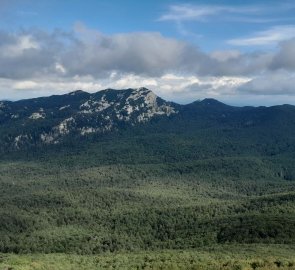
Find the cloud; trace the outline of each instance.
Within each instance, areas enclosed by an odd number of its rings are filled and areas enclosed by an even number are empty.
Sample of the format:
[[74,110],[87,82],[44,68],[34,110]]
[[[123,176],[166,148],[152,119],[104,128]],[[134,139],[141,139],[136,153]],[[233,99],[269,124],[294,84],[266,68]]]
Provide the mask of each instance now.
[[59,59],[58,66],[64,67],[58,71],[63,70],[64,76],[86,75],[90,75],[96,78],[102,78],[115,71],[124,74],[134,74],[148,76],[161,76],[168,73],[181,73],[218,76],[248,75],[268,68],[272,60],[273,55],[269,53],[241,53],[237,51],[224,51],[214,52],[210,54],[200,51],[198,47],[185,42],[170,38],[165,37],[159,33],[149,32],[127,33],[111,35],[105,35],[95,31],[79,27],[79,41],[64,49],[64,53],[54,58]]
[[18,99],[30,97],[37,97],[44,95],[60,94],[73,91],[73,90],[80,89],[91,92],[96,92],[102,89],[110,88],[119,89],[146,87],[150,89],[163,98],[183,103],[187,103],[193,100],[200,99],[204,97],[214,97],[219,99],[224,95],[232,95],[237,87],[248,81],[248,78],[240,77],[207,77],[187,75],[179,75],[168,73],[160,77],[153,77],[141,75],[127,74],[117,74],[113,73],[103,79],[97,79],[90,76],[77,76],[69,78],[55,78],[28,80],[24,80],[0,79],[0,93],[1,99]]
[[281,72],[270,72],[261,76],[259,76],[238,87],[237,92],[244,94],[267,95],[290,95],[295,96],[295,87],[294,89],[295,81],[295,73],[284,72],[280,71]]
[[295,36],[295,25],[285,25],[281,26],[274,26],[267,30],[261,31],[255,33],[251,36],[243,38],[232,39],[227,42],[231,45],[242,46],[249,46],[268,45],[272,45],[284,40],[289,39]]
[[36,78],[47,78],[51,77],[68,78],[76,76],[90,76],[94,78],[104,78],[115,72],[126,75],[131,74],[154,77],[160,77],[168,73],[208,76],[249,76],[269,70],[284,69],[295,70],[294,49],[294,39],[280,43],[278,52],[258,52],[242,53],[237,50],[216,51],[209,53],[203,52],[196,46],[186,42],[166,37],[156,32],[141,32],[106,35],[79,25],[77,32],[64,32],[60,30],[49,32],[30,30],[12,33],[0,32],[0,78],[27,80],[32,80]]
[[76,42],[74,38],[71,34],[57,30],[51,33],[35,30],[28,30],[11,33],[3,31],[0,32],[0,77],[5,78],[9,78],[28,79],[36,77],[53,75],[57,73],[56,68],[56,63],[60,59],[67,48],[73,46]]
[[210,17],[222,14],[222,15],[235,14],[249,14],[253,13],[255,14],[258,10],[258,8],[253,6],[244,6],[240,7],[223,5],[197,5],[181,4],[173,5],[169,6],[167,12],[161,15],[158,20],[161,21],[203,21]]
[[291,39],[286,41],[281,42],[280,44],[279,51],[274,57],[271,64],[270,68],[276,70],[276,69],[280,69],[295,70],[295,37]]
[[33,89],[38,87],[38,84],[36,82],[32,81],[19,81],[15,83],[14,83],[12,87],[17,90]]
[[2,53],[9,57],[14,58],[12,57],[17,57],[23,54],[25,50],[36,49],[38,50],[39,48],[39,44],[33,40],[31,36],[29,35],[23,35],[21,36],[16,38],[13,43],[2,46]]
[[162,14],[158,19],[158,21],[167,21],[182,22],[191,21],[206,22],[219,20],[224,21],[232,21],[254,23],[265,23],[283,21],[288,20],[292,20],[292,16],[288,18],[280,16],[280,12],[289,11],[295,8],[295,4],[289,1],[285,1],[284,3],[278,3],[274,2],[266,4],[244,5],[233,5],[211,4],[204,5],[194,4],[178,4],[170,5],[165,13]]
[[240,57],[241,55],[240,51],[236,50],[229,50],[225,51],[214,51],[210,54],[212,58],[213,58],[219,61],[223,62],[227,61],[231,59],[236,59]]
[[151,32],[126,33],[107,35],[88,28],[78,23],[73,32],[66,32],[59,30],[49,32],[31,29],[10,33],[4,31],[0,32],[0,98],[18,98],[63,93],[78,89],[94,92],[104,88],[148,87],[165,98],[183,102],[204,97],[214,97],[220,99],[226,96],[245,95],[243,94],[260,95],[275,94],[272,85],[278,93],[292,95],[291,83],[294,83],[295,61],[294,57],[295,39],[286,40],[279,43],[276,51],[266,52],[250,52],[244,53],[238,50],[221,50],[208,53],[200,50],[197,46],[181,41],[163,36],[159,33]]
[[159,33],[147,32],[137,32],[139,33],[117,34],[111,36],[99,34],[94,41],[88,42],[83,41],[69,49],[61,58],[61,63],[67,70],[69,75],[83,75],[90,74],[94,76],[105,76],[105,72],[110,72],[114,70],[128,73],[145,74],[153,76],[162,74],[165,71],[182,68],[186,69],[186,62],[192,55],[201,57],[203,55],[196,49],[191,47],[187,44],[177,40],[164,37]]
[[58,30],[51,32],[32,30],[23,31],[12,33],[0,32],[0,77],[5,78],[13,78],[26,79],[43,76],[62,76],[66,77],[78,75],[90,75],[94,77],[104,77],[114,71],[125,73],[143,74],[154,76],[160,76],[170,70],[186,71],[192,68],[190,59],[200,59],[207,57],[195,47],[184,42],[162,36],[160,33],[152,32],[147,32],[127,33],[111,35],[105,35],[92,30],[79,28],[79,32],[65,32]]
[[168,12],[162,15],[161,16],[158,20],[161,21],[177,21],[196,20],[201,20],[208,16],[211,16],[219,12],[220,12],[220,7],[214,6],[201,6],[181,5],[173,5],[169,7]]
[[[286,72],[271,72],[254,78],[246,77],[230,77],[224,76],[220,77],[212,76],[201,76],[166,74],[160,77],[153,77],[129,74],[125,75],[121,74],[112,74],[108,77],[103,79],[96,79],[90,76],[76,76],[72,78],[50,78],[46,80],[23,81],[19,81],[7,79],[0,79],[0,93],[1,99],[18,99],[30,97],[48,96],[54,94],[63,94],[78,89],[82,89],[86,91],[93,92],[108,88],[121,89],[130,88],[147,87],[166,100],[170,100],[185,104],[195,100],[210,97],[232,104],[243,105],[255,104],[259,105],[264,104],[270,104],[287,103],[295,100],[295,92],[293,86],[295,82],[294,74]],[[274,99],[273,96],[280,97],[280,100]]]

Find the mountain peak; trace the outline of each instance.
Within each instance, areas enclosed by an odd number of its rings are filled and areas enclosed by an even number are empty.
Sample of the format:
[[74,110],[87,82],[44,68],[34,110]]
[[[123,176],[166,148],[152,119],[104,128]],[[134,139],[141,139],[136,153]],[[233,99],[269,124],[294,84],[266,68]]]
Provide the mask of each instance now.
[[15,125],[17,123],[20,127],[11,137],[11,143],[17,150],[23,146],[34,142],[46,144],[57,144],[61,142],[69,135],[76,136],[84,136],[93,133],[103,133],[116,130],[125,126],[133,126],[141,123],[145,123],[156,117],[166,117],[178,113],[178,109],[175,105],[160,98],[147,88],[142,87],[135,89],[127,89],[121,90],[107,89],[91,94],[81,90],[77,90],[65,95],[47,97],[40,99],[34,99],[12,103],[11,108],[6,108],[3,102],[0,103],[2,114],[0,114],[0,121]]
[[226,106],[225,104],[215,99],[211,98],[206,98],[201,101],[199,102],[201,103],[208,106]]
[[144,87],[140,87],[140,88],[133,89],[136,91],[145,93],[152,92],[150,89]]
[[76,90],[74,91],[73,91],[69,93],[67,94],[69,95],[73,95],[71,96],[82,94],[89,93],[82,90]]
[[125,90],[128,91],[128,90],[132,92],[134,94],[136,93],[138,95],[145,96],[149,94],[151,94],[155,96],[157,95],[151,90],[147,88],[143,87],[138,87],[140,88],[130,88]]

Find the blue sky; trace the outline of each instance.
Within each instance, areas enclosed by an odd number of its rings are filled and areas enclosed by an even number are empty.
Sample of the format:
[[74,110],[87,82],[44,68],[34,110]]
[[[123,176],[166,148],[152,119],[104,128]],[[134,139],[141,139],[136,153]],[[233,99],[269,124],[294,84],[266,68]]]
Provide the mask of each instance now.
[[[232,47],[227,41],[233,39],[250,36],[255,32],[264,31],[275,26],[295,25],[295,1],[274,0],[250,1],[188,1],[152,0],[146,1],[124,0],[53,0],[49,1],[41,0],[10,0],[4,0],[4,6],[0,23],[1,29],[38,28],[52,30],[58,28],[71,31],[76,22],[83,22],[87,27],[95,29],[106,34],[111,34],[129,32],[159,32],[167,36],[185,40],[196,44],[205,50],[228,48]],[[180,16],[181,12],[174,12],[174,18],[169,19],[167,16],[177,5],[193,12],[207,8],[207,14],[202,15]],[[209,10],[217,7],[221,9],[210,14]],[[242,46],[244,50],[255,49]],[[236,9],[231,11],[225,9]]]
[[68,92],[78,88],[92,92],[108,87],[118,88],[146,86],[165,98],[184,103],[207,97],[212,97],[233,104],[267,105],[283,103],[295,103],[295,50],[295,2],[286,0],[212,1],[173,1],[95,0],[1,0],[0,5],[0,50],[0,99],[14,99]]

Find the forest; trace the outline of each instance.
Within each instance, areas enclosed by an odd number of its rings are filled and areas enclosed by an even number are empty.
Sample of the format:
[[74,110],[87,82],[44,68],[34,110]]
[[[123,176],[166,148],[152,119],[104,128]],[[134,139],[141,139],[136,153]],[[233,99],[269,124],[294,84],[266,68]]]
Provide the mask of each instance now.
[[[166,118],[158,117],[147,123],[133,126],[124,126],[113,132],[79,137],[69,134],[60,144],[40,145],[25,145],[20,149],[11,149],[2,144],[0,163],[0,267],[7,269],[96,269],[104,268],[127,269],[277,269],[294,269],[295,221],[295,142],[293,117],[294,107],[250,108],[235,109],[216,102],[209,108],[199,103],[191,105],[182,114]],[[0,136],[4,141],[10,129],[0,131]],[[226,119],[219,114],[230,111]],[[56,266],[48,267],[49,260]]]
[[[1,156],[0,171],[1,215],[0,224],[0,265],[14,265],[12,269],[70,269],[66,260],[78,265],[80,258],[85,261],[85,269],[99,269],[96,260],[107,268],[113,266],[117,269],[196,269],[219,269],[204,263],[212,255],[218,264],[230,255],[222,254],[227,250],[239,249],[240,259],[221,262],[225,269],[270,269],[283,266],[293,270],[295,235],[295,202],[294,137],[282,130],[264,127],[260,131],[257,127],[247,128],[221,129],[207,124],[206,128],[169,130],[170,125],[157,122],[140,127],[98,137],[89,137],[83,140],[72,140],[60,145],[11,151]],[[62,261],[54,268],[40,267],[44,260],[56,260],[55,256]],[[28,266],[36,260],[36,268],[21,268],[16,262],[23,259]],[[149,254],[153,263],[146,262],[145,254]],[[158,256],[167,263],[159,266]],[[186,265],[188,256],[192,262],[191,266]],[[210,253],[210,247],[219,251]],[[269,249],[268,259],[263,255]],[[278,249],[287,251],[278,254]],[[73,257],[69,254],[76,254],[81,257]],[[276,260],[285,261],[276,264]]]

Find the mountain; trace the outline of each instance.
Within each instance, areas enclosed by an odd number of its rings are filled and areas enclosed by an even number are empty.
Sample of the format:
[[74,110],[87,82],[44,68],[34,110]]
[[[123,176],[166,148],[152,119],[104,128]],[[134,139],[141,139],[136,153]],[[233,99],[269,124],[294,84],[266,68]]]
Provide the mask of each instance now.
[[134,89],[118,90],[109,89],[90,94],[80,90],[64,95],[31,99],[14,102],[6,102],[4,101],[0,103],[0,117],[2,140],[11,143],[11,146],[18,149],[26,145],[42,143],[47,144],[57,144],[65,137],[70,134],[76,136],[83,136],[93,133],[103,133],[116,130],[123,126],[132,126],[140,123],[144,123],[155,117],[162,116],[168,116],[178,113],[178,109],[179,105],[165,101],[157,96],[151,91],[145,88]]
[[145,88],[120,90],[108,89],[92,94],[79,90],[67,94],[16,101],[17,102],[5,101],[0,102],[0,138],[2,150],[16,150],[41,145],[54,145],[75,139],[79,140],[83,137],[97,136],[112,132],[128,130],[136,128],[145,129],[149,126],[148,130],[151,131],[156,128],[158,130],[191,132],[212,126],[216,129],[237,129],[251,127],[278,129],[292,129],[295,125],[295,107],[288,105],[269,107],[235,107],[227,105],[213,99],[206,99],[186,105],[181,105],[163,100],[151,91]]
[[[233,251],[238,247],[247,250],[257,245],[278,251],[278,246],[287,249],[295,244],[295,107],[290,105],[266,107],[236,107],[227,105],[213,99],[206,99],[185,105],[181,105],[163,100],[146,88],[118,90],[108,89],[92,94],[77,90],[69,94],[10,102],[6,101],[1,102],[0,121],[0,253],[58,253],[97,254],[107,252],[141,252],[175,249],[194,251],[202,247],[213,252],[217,246],[222,249],[230,246]],[[227,267],[227,260],[223,269],[234,269]]]

